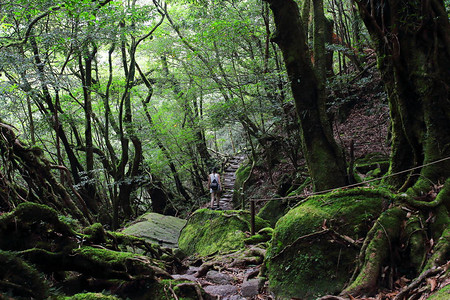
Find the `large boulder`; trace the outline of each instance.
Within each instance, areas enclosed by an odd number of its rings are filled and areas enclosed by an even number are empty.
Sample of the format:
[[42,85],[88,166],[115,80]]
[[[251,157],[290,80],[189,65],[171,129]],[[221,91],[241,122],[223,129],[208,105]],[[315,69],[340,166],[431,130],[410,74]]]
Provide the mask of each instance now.
[[131,224],[125,227],[122,231],[124,234],[131,235],[143,238],[148,242],[158,244],[163,247],[174,248],[178,247],[178,240],[181,230],[186,224],[186,220],[171,216],[168,216],[155,213],[147,213]]
[[[194,255],[205,256],[217,253],[227,252],[240,249],[245,247],[244,240],[249,236],[245,233],[250,231],[250,213],[246,211],[218,211],[207,209],[199,209],[190,217],[187,224],[182,231],[179,240],[179,247],[182,252],[187,255]],[[268,226],[268,222],[256,217],[256,231]]]
[[346,190],[313,197],[291,210],[276,223],[271,244],[267,252],[266,260],[267,272],[271,290],[278,296],[292,298],[313,299],[325,294],[331,294],[341,291],[344,285],[349,279],[357,263],[357,258],[362,240],[366,235],[372,224],[393,199],[393,195],[386,191],[358,188],[359,189]]

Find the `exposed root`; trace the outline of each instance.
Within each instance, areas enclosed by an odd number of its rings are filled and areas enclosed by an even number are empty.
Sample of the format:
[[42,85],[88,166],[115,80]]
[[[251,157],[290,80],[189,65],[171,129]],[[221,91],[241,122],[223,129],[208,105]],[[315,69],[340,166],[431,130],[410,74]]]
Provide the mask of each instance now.
[[422,281],[432,276],[433,276],[447,272],[450,266],[450,261],[444,265],[436,268],[430,269],[424,272],[416,279],[410,284],[404,288],[397,294],[393,300],[400,300],[407,299],[410,294],[422,283]]
[[[60,184],[51,171],[52,166],[49,161],[44,158],[40,149],[26,147],[18,140],[12,127],[6,124],[0,122],[0,155],[9,163],[8,172],[9,181],[3,181],[3,184],[8,184],[8,189],[12,194],[7,194],[7,200],[1,199],[0,201],[7,203],[10,206],[14,206],[8,198],[16,199],[15,205],[24,200],[46,204],[56,208],[61,213],[73,215],[84,225],[92,223],[91,215],[87,210],[81,211],[86,207],[84,201],[80,200],[83,204],[80,209],[75,203],[64,187]],[[20,184],[26,183],[23,189],[29,191],[24,198],[19,192],[19,188],[15,187],[12,178],[12,171],[17,171],[21,176],[24,182]]]
[[342,292],[342,295],[349,295],[356,296],[373,293],[376,289],[378,280],[383,264],[390,256],[392,248],[392,244],[397,240],[400,234],[401,223],[405,214],[400,208],[394,207],[383,213],[379,218],[368,234],[362,250],[363,259],[363,263],[359,273],[355,280]]
[[427,270],[437,266],[445,264],[448,260],[450,256],[450,228],[447,227],[442,234],[434,248],[434,252],[430,259],[428,261],[425,267],[425,270]]
[[202,300],[205,298],[203,298],[201,290],[198,284],[196,283],[181,283],[175,286],[180,290],[193,289],[194,289],[198,300]]

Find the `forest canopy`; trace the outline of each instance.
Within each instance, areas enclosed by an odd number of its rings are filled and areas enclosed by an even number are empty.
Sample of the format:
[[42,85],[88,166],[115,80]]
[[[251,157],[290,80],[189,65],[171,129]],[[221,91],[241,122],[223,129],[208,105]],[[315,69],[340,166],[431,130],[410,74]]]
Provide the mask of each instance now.
[[[0,210],[7,229],[9,218],[29,209],[37,209],[52,217],[47,226],[73,243],[79,235],[55,219],[54,214],[59,214],[78,229],[99,224],[107,230],[116,230],[148,211],[185,218],[209,201],[208,173],[215,167],[223,172],[237,154],[246,161],[238,171],[233,199],[234,208],[246,210],[256,198],[284,200],[257,204],[260,216],[274,227],[274,241],[284,235],[274,225],[292,208],[308,195],[362,185],[383,191],[374,194],[390,201],[381,211],[376,207],[370,229],[357,231],[367,237],[360,249],[357,266],[343,293],[358,295],[373,292],[389,253],[379,250],[408,234],[412,237],[408,268],[415,276],[445,264],[449,257],[450,121],[450,33],[448,0],[369,0],[341,1],[247,0],[243,1],[107,0],[3,0],[0,7]],[[137,277],[141,267],[151,276],[166,274],[153,264],[133,265]],[[419,228],[403,225],[411,214],[428,222]],[[50,259],[51,254],[31,251],[21,255],[33,263],[41,254]],[[101,242],[118,241],[115,235],[95,227],[104,237]],[[289,251],[275,247],[268,250],[274,259]],[[151,246],[127,239],[149,251]],[[113,276],[129,276],[120,272]]]

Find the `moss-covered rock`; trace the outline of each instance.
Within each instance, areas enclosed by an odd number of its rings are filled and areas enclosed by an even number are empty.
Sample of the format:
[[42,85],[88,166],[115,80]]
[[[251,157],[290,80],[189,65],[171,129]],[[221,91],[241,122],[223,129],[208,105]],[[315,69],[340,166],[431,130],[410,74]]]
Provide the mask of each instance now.
[[286,214],[288,210],[296,204],[300,199],[295,196],[302,194],[304,190],[307,186],[311,184],[311,178],[306,178],[296,189],[290,192],[287,196],[290,198],[281,200],[268,201],[260,210],[257,215],[261,218],[268,221],[273,228],[276,223],[280,218]]
[[271,240],[273,233],[273,229],[270,227],[266,227],[257,232],[258,233],[244,240],[245,244],[252,245],[267,242],[270,240]]
[[115,296],[102,294],[103,293],[80,293],[82,294],[78,294],[68,297],[63,298],[66,300],[117,300],[121,299],[116,297]]
[[271,245],[268,250],[266,258],[267,270],[271,289],[277,294],[284,297],[298,297],[304,299],[312,299],[320,295],[339,292],[348,280],[355,266],[359,250],[354,244],[350,244],[344,237],[349,237],[354,240],[364,238],[370,228],[373,221],[380,215],[387,203],[393,200],[395,196],[384,190],[378,190],[358,188],[312,197],[307,201],[291,210],[277,222],[274,232]]
[[148,242],[158,244],[165,247],[175,248],[178,244],[177,243],[181,230],[186,224],[186,220],[170,216],[163,215],[155,213],[147,213],[131,224],[125,227],[122,232],[126,234],[144,238]]
[[268,201],[259,211],[257,215],[259,217],[263,219],[268,221],[272,227],[274,227],[277,221],[287,212],[289,205],[289,201],[287,200],[278,200],[274,201]]
[[[246,211],[217,211],[206,209],[201,209],[194,212],[184,229],[182,230],[179,241],[179,248],[187,255],[192,255],[196,254],[202,256],[206,256],[215,253],[226,252],[240,249],[244,247],[244,241],[247,237],[246,232],[250,231],[250,213]],[[260,218],[256,218],[256,230],[266,227],[268,227],[268,223]]]
[[71,245],[76,233],[68,223],[52,208],[45,205],[28,202],[19,204],[16,209],[10,213],[6,213],[0,216],[0,249],[7,250],[20,250],[37,247],[47,249],[59,249],[62,245],[66,246]]

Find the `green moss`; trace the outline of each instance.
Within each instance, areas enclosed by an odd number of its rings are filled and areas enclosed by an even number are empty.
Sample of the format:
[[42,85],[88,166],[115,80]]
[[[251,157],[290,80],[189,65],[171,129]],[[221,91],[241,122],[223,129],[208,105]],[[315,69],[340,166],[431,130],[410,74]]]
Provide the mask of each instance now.
[[433,294],[429,297],[428,296],[427,300],[446,300],[450,298],[450,285],[448,285]]
[[405,229],[408,240],[407,239],[408,247],[409,257],[413,267],[416,273],[420,271],[423,265],[425,258],[427,252],[425,248],[426,240],[426,233],[422,228],[422,221],[420,217],[416,216],[412,216],[407,220]]
[[239,183],[243,183],[248,177],[250,173],[251,169],[251,164],[247,164],[249,165],[243,165],[239,167],[235,174],[236,174],[236,182]]
[[[265,205],[261,208],[257,215],[261,218],[265,220],[269,221],[271,226],[274,227],[276,223],[282,216],[286,214],[290,207],[294,206],[299,199],[300,198],[294,199],[296,198],[288,200],[279,200],[267,201]],[[307,178],[298,188],[288,194],[288,197],[292,197],[301,194],[306,187],[311,184],[311,179]]]
[[131,259],[137,256],[133,253],[125,252],[121,252],[105,249],[90,247],[86,246],[78,249],[74,250],[74,253],[79,254],[85,257],[87,257],[94,262],[112,268],[120,265],[121,267],[125,263],[127,259]]
[[[177,300],[175,299],[183,300],[195,300],[199,299],[197,293],[195,289],[194,284],[188,285],[183,285],[183,283],[191,283],[190,281],[182,280],[164,279],[154,283],[148,288],[148,292],[146,292],[144,296],[138,297],[133,297],[133,299],[147,299],[170,300]],[[206,295],[199,285],[198,287],[204,299]],[[175,298],[174,293],[177,297]]]
[[355,163],[355,169],[360,173],[365,174],[368,176],[378,177],[379,176],[386,173],[388,171],[390,162],[387,156],[380,153],[374,153],[366,156],[366,157],[358,159]]
[[59,218],[59,214],[52,208],[48,206],[40,204],[30,202],[26,202],[20,204],[14,211],[14,216],[25,222],[38,222],[43,221],[52,224],[56,230],[62,233],[71,235],[75,233],[72,228],[66,223]]
[[82,294],[77,294],[69,297],[65,297],[66,300],[117,300],[121,299],[111,295],[105,295],[101,293],[80,293]]
[[[0,216],[0,249],[7,250],[21,250],[29,248],[39,247],[48,249],[53,248],[58,248],[62,245],[66,246],[72,244],[76,233],[71,226],[61,219],[56,211],[48,206],[30,202],[26,202],[21,204],[12,212]],[[39,239],[33,238],[38,234],[41,238]]]
[[291,210],[277,222],[270,247],[267,252],[266,259],[268,275],[271,289],[278,295],[285,297],[300,297],[304,299],[311,299],[324,294],[331,294],[340,291],[349,277],[354,266],[359,251],[332,234],[321,234],[323,224],[342,235],[349,236],[355,240],[365,237],[373,222],[380,215],[387,203],[395,201],[396,197],[386,190],[358,188],[356,189],[346,190],[313,197]]
[[108,231],[108,234],[112,236],[118,243],[129,245],[134,244],[132,243],[137,242],[145,240],[145,239],[131,235],[122,233],[120,232],[116,232]]
[[106,233],[101,223],[96,223],[84,229],[84,234],[86,234],[86,240],[92,243],[98,244],[107,242],[106,241]]
[[13,296],[21,296],[29,298],[44,299],[48,296],[48,287],[40,273],[33,267],[18,257],[12,252],[4,251],[0,250],[0,283],[0,295],[3,293],[9,293]]
[[450,223],[450,215],[447,208],[444,206],[440,206],[436,208],[434,221],[431,225],[431,230],[433,234],[433,239],[436,240],[439,238],[444,230],[449,227]]
[[272,201],[268,201],[260,210],[257,215],[257,216],[270,222],[271,226],[275,226],[276,222],[286,213],[286,210],[288,206],[287,201],[279,201],[276,200]]
[[121,251],[130,252],[137,254],[141,254],[148,255],[155,258],[160,258],[159,254],[160,252],[160,246],[156,244],[151,243],[147,240],[143,238],[118,232],[107,231],[107,235],[112,239],[111,243],[117,244]]
[[304,182],[296,189],[288,194],[288,196],[294,196],[302,194],[305,188],[311,184],[311,178],[309,177],[307,178],[306,178]]
[[273,229],[271,227],[268,227],[261,229],[258,233],[244,240],[244,243],[249,245],[253,245],[270,241],[272,237],[273,233]]
[[375,224],[369,232],[366,241],[369,241],[367,247],[363,253],[364,254],[362,267],[356,279],[347,287],[343,293],[354,294],[366,293],[372,291],[379,276],[383,263],[389,255],[391,242],[399,239],[401,224],[406,214],[403,210],[398,207],[393,207],[382,213]]
[[[193,213],[186,226],[181,233],[179,241],[179,248],[187,255],[197,254],[201,256],[206,256],[214,253],[227,252],[240,249],[244,247],[244,241],[246,234],[250,229],[250,213],[245,211],[215,211],[207,209],[200,209]],[[268,223],[259,218],[256,218],[256,231],[264,227],[268,227]]]
[[426,266],[425,265],[424,270],[427,270],[433,267],[439,266],[443,264],[447,261],[448,261],[448,257],[450,257],[450,227],[447,227],[437,241],[437,242],[434,248],[434,252],[432,256],[428,259]]

